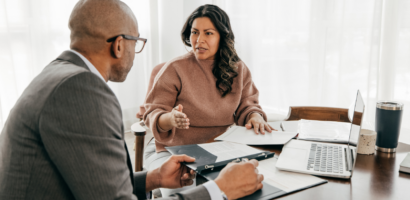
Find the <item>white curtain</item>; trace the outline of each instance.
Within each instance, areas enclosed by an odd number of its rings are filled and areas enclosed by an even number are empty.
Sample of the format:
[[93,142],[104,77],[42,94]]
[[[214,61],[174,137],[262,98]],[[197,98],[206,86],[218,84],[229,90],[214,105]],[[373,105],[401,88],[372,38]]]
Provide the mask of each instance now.
[[[38,75],[46,65],[56,58],[64,51],[69,49],[70,36],[70,32],[68,28],[68,22],[71,11],[78,0],[0,0],[0,116],[0,129],[1,131],[10,111],[21,94],[34,77]],[[130,72],[127,79],[124,83],[108,83],[111,88],[116,94],[122,107],[125,128],[129,129],[132,123],[136,121],[135,115],[138,110],[138,106],[143,102],[151,68],[153,67],[152,58],[152,40],[150,36],[151,32],[150,9],[150,1],[146,0],[125,0],[124,2],[134,11],[139,23],[139,29],[141,37],[148,38],[148,42],[143,52],[136,55],[134,62],[134,66]]]
[[407,109],[410,104],[410,15],[408,11],[410,7],[410,1],[402,0],[369,0],[365,1],[347,0],[318,0],[262,1],[252,2],[241,0],[229,1],[217,0],[216,4],[223,8],[230,17],[237,43],[236,48],[240,56],[252,71],[253,79],[260,91],[260,102],[266,111],[287,114],[289,106],[310,106],[349,107],[355,99],[356,91],[360,90],[365,101],[366,109],[364,120],[364,127],[374,129],[376,102],[380,100],[392,100],[401,102],[405,104],[400,141],[410,143],[410,124],[405,122],[410,121],[410,113]]
[[[136,56],[133,68],[124,83],[109,83],[119,99],[123,109],[124,121],[126,129],[134,122],[138,106],[143,102],[151,69],[157,64],[167,61],[186,52],[179,35],[186,18],[199,6],[205,4],[216,4],[228,13],[236,38],[236,48],[240,57],[251,70],[254,81],[260,91],[260,103],[265,110],[286,115],[290,106],[312,106],[349,107],[355,98],[356,90],[360,90],[366,103],[365,128],[374,128],[375,103],[380,100],[395,100],[405,104],[400,141],[410,142],[410,113],[406,110],[410,102],[410,34],[410,1],[402,0],[309,0],[266,0],[262,1],[240,0],[129,0],[124,2],[130,6],[138,19],[141,37],[148,37],[148,45],[141,54]],[[43,67],[69,47],[68,17],[76,1],[64,0],[0,0],[0,129],[4,123],[10,110],[24,89]]]

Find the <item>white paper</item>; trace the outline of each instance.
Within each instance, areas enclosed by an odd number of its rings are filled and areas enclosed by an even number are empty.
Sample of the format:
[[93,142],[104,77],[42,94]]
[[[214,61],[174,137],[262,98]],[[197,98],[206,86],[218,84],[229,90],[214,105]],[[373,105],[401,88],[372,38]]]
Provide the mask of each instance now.
[[216,138],[214,139],[216,140],[220,140],[233,142],[250,145],[282,145],[286,143],[298,134],[295,132],[272,131],[272,133],[270,133],[266,131],[264,135],[259,133],[260,134],[255,134],[253,129],[249,130],[242,126],[234,126],[227,130],[228,131]]
[[246,145],[233,143],[229,142],[215,142],[213,143],[199,144],[197,145],[201,147],[212,154],[217,156],[217,158],[216,162],[218,162],[232,159],[240,157],[245,157],[249,155],[255,154],[263,152],[263,151],[250,147]]
[[276,167],[277,158],[271,158],[259,162],[259,166],[258,167],[259,173],[264,175],[264,182],[265,182],[286,192],[290,192],[304,188],[310,187],[318,184],[324,181],[323,179],[316,177],[311,175],[285,171],[279,170]]
[[311,140],[326,141],[343,142],[347,143],[349,140],[351,125],[351,123],[345,122],[333,122],[327,121],[305,120],[300,120],[298,126],[298,130],[299,134],[298,139]]

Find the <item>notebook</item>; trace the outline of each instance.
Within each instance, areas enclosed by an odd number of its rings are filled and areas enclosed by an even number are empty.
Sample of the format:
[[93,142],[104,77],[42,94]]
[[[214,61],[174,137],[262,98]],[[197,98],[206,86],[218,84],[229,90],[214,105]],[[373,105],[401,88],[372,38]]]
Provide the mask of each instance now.
[[[270,158],[260,161],[259,162],[258,169],[260,173],[264,175],[263,188],[248,196],[239,199],[244,200],[253,200],[258,199],[262,200],[275,198],[291,193],[313,187],[327,182],[328,181],[311,175],[284,171],[278,170],[275,166],[278,158]],[[209,180],[214,180],[218,176],[220,171],[207,171],[200,174]]]
[[410,173],[410,153],[408,153],[404,160],[401,162],[399,171],[401,172]]

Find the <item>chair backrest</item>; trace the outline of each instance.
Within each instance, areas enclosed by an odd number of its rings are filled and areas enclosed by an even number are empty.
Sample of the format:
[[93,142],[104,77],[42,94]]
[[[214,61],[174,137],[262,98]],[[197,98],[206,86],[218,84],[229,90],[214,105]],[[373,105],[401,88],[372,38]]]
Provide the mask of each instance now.
[[[134,145],[135,153],[135,170],[136,172],[144,170],[143,169],[143,155],[145,143],[145,136],[148,135],[148,137],[153,137],[152,132],[148,129],[147,128],[142,121],[140,122],[134,123],[131,128],[135,136],[135,147]],[[150,80],[148,85],[147,92],[146,97],[152,88],[154,83],[154,81],[156,76],[165,64],[165,62],[154,67],[151,73]],[[145,109],[144,105],[141,105],[139,111],[136,115],[136,117],[142,120],[144,114],[146,110]]]
[[287,121],[304,119],[311,120],[331,121],[344,122],[350,122],[349,118],[348,117],[348,109],[341,108],[323,107],[305,107],[302,106],[298,107],[290,107]]
[[[154,67],[151,73],[151,74],[147,90],[146,97],[152,88],[155,78],[158,73],[162,68],[164,66],[166,62],[163,62]],[[142,106],[141,104],[140,109],[136,116],[137,118],[142,119],[145,112],[145,108],[143,104]]]

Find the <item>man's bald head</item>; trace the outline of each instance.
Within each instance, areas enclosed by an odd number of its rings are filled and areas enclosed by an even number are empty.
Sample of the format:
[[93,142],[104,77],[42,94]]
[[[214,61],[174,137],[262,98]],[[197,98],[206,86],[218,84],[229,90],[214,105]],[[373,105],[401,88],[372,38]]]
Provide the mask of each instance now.
[[122,34],[138,36],[138,31],[137,20],[129,7],[124,3],[118,0],[80,0],[74,8],[71,14],[69,22],[69,27],[71,31],[71,42],[70,46],[71,48],[84,53],[97,53],[103,50],[106,44],[106,39]]

